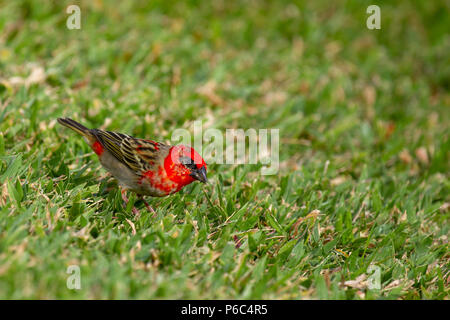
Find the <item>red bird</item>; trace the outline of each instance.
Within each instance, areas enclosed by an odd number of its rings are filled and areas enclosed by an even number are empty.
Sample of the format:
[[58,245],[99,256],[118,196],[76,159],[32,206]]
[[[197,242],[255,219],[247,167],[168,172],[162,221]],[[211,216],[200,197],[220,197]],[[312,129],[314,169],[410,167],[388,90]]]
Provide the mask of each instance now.
[[[196,180],[207,183],[207,165],[200,155],[192,148],[182,145],[172,146],[149,140],[135,138],[125,134],[97,129],[89,129],[74,120],[67,118],[57,118],[59,123],[82,135],[90,146],[98,156],[102,166],[116,178],[122,187],[122,198],[127,204],[128,200],[125,195],[126,189],[134,192],[141,197],[145,195],[157,197],[167,196],[176,192]],[[148,209],[153,211],[150,206],[144,201]],[[133,212],[138,213],[134,207]]]

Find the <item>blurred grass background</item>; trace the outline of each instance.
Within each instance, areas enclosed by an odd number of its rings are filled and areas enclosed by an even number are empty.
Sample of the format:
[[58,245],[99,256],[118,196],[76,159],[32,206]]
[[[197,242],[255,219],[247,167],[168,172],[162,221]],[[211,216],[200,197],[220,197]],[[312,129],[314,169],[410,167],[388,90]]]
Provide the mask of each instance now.
[[[381,1],[381,30],[366,29],[367,9],[372,1],[250,1],[112,2],[98,1],[0,1],[0,181],[2,190],[0,216],[0,298],[118,298],[219,298],[288,299],[311,298],[350,299],[448,299],[449,285],[449,93],[450,71],[449,3],[445,1]],[[56,125],[56,117],[69,116],[87,125],[167,142],[176,128],[191,129],[193,121],[202,119],[204,128],[280,128],[280,174],[260,177],[258,166],[209,165],[210,186],[191,185],[172,197],[151,200],[158,214],[155,219],[138,203],[142,215],[138,220],[122,205],[119,192],[100,166],[94,154],[80,137]],[[74,3],[81,7],[81,30],[66,29],[66,7]],[[80,265],[82,290],[69,290],[66,285],[68,265]],[[367,288],[368,266],[381,267],[381,290]]]

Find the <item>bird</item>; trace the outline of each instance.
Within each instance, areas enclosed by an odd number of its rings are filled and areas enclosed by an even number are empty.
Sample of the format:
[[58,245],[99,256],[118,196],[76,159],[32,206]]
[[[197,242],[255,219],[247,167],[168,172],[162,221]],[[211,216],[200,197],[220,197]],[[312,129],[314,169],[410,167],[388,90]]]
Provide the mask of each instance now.
[[[207,183],[207,165],[201,156],[191,147],[180,144],[174,146],[151,140],[136,138],[126,134],[98,129],[89,129],[78,122],[69,118],[58,118],[57,121],[62,125],[69,128],[83,136],[86,141],[98,157],[101,165],[117,179],[122,189],[121,194],[125,204],[129,203],[125,192],[130,191],[136,193],[143,201],[149,211],[155,213],[152,207],[145,201],[144,196],[161,197],[170,195],[179,191],[184,187],[195,181]],[[139,214],[138,209],[132,208],[133,213]]]

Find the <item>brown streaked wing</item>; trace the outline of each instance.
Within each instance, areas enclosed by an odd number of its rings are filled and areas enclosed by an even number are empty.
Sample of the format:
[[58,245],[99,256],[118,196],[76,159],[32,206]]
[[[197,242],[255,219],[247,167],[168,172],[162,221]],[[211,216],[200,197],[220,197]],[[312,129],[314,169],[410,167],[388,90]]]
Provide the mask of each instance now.
[[161,149],[168,149],[169,147],[164,144],[142,139],[135,138],[125,134],[115,132],[99,130],[99,129],[92,130],[94,134],[106,149],[112,153],[117,159],[125,164],[138,175],[141,175],[141,173],[152,169],[153,164],[157,162],[158,158],[157,151]]
[[168,153],[170,146],[159,142],[155,142],[150,140],[140,139],[135,139],[134,143],[136,144],[135,148],[136,152],[140,159],[140,160],[147,164],[151,167],[155,164],[159,164],[160,157],[165,157]]

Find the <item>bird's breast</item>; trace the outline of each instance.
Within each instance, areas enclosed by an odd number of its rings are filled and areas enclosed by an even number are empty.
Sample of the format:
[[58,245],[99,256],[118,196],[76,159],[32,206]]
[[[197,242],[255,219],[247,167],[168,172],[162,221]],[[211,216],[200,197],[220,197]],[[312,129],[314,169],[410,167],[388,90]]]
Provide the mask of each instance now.
[[[167,175],[164,167],[160,167],[155,170],[151,170],[144,172],[138,182],[144,189],[147,188],[149,192],[149,195],[158,196],[163,196],[171,194],[176,192],[180,190],[183,186],[183,185],[171,180]],[[156,192],[159,195],[155,195]]]

